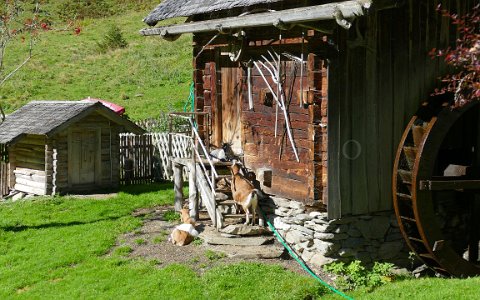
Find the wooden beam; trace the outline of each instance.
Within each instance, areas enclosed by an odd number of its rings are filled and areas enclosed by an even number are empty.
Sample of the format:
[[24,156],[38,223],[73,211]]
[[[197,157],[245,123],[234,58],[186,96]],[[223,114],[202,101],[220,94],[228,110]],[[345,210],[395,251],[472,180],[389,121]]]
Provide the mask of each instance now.
[[480,189],[480,180],[425,180],[420,182],[420,190],[438,191],[443,190],[452,190],[467,189],[471,190]]
[[286,25],[293,25],[307,22],[311,22],[325,20],[336,20],[342,27],[349,28],[351,24],[347,19],[365,15],[365,10],[370,8],[372,4],[372,0],[353,0],[313,6],[270,12],[246,15],[228,18],[224,18],[166,26],[154,28],[147,28],[140,30],[140,34],[145,36],[158,35],[168,40],[172,40],[182,34],[187,33],[216,32],[227,32],[234,29],[240,29],[255,27],[274,26],[283,27]]

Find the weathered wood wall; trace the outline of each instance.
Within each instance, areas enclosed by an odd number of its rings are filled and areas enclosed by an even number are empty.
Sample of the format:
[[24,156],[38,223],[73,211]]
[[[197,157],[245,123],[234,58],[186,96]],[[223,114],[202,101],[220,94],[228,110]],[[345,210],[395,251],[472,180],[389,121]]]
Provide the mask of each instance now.
[[[120,167],[119,134],[122,130],[121,126],[114,123],[97,113],[92,114],[73,124],[68,128],[52,137],[51,142],[51,152],[47,152],[47,155],[52,155],[54,163],[51,171],[53,175],[52,184],[53,191],[60,193],[73,192],[84,192],[85,190],[112,189],[118,188],[120,179]],[[96,153],[95,170],[95,184],[90,186],[72,185],[71,180],[71,174],[69,174],[69,135],[89,130],[93,130],[98,133],[97,146],[100,153]]]
[[0,199],[9,194],[9,180],[8,182],[9,173],[8,154],[6,145],[2,144],[0,144]]
[[[204,49],[199,57],[198,53],[214,35],[194,35],[195,71],[194,75],[196,87],[196,109],[211,113],[213,133],[211,143],[218,146],[225,142],[233,143],[234,152],[243,155],[245,165],[264,178],[261,173],[271,171],[269,182],[261,187],[267,192],[312,204],[326,198],[325,190],[327,182],[326,174],[327,164],[326,132],[327,94],[327,71],[322,57],[325,47],[319,36],[312,32],[307,35],[308,30],[304,30],[305,40],[303,45],[305,64],[303,81],[305,106],[300,107],[300,64],[295,65],[292,61],[283,57],[281,62],[286,98],[294,140],[299,154],[300,162],[296,160],[284,127],[285,121],[280,109],[278,116],[278,134],[275,138],[275,126],[276,104],[272,99],[265,100],[269,93],[266,84],[256,69],[252,68],[252,79],[254,108],[250,111],[248,103],[247,69],[243,64],[231,62],[224,52],[229,50],[225,47],[229,41],[222,37]],[[280,32],[277,28],[268,30],[247,32],[248,45],[244,46],[243,61],[260,60],[262,55],[268,56],[268,50],[274,49],[279,53],[286,51],[300,58],[302,47],[302,30],[296,30],[283,34],[281,43],[278,43]],[[270,78],[269,85],[274,86]]]
[[120,149],[119,153],[122,159],[120,161],[120,180],[121,184],[141,184],[150,183],[154,181],[153,170],[153,154],[154,150],[153,139],[153,134],[136,135],[132,134],[122,134],[120,137]]
[[420,1],[409,0],[400,8],[372,12],[368,17],[358,19],[351,31],[339,30],[333,38],[339,49],[337,57],[331,57],[329,72],[329,126],[328,130],[329,142],[329,194],[328,209],[330,217],[336,218],[351,214],[362,214],[392,209],[391,190],[391,177],[394,155],[402,133],[407,123],[419,106],[439,84],[438,77],[446,71],[440,60],[430,58],[427,53],[433,48],[447,47],[454,39],[454,30],[449,21],[436,12],[437,5],[442,2],[444,6],[458,12],[463,12],[468,5],[472,5],[476,1],[440,1],[436,0]]
[[9,154],[11,174],[10,187],[23,192],[41,195],[46,195],[49,176],[47,177],[46,169],[50,168],[53,162],[51,158],[46,159],[46,141],[45,136],[28,135],[9,148]]

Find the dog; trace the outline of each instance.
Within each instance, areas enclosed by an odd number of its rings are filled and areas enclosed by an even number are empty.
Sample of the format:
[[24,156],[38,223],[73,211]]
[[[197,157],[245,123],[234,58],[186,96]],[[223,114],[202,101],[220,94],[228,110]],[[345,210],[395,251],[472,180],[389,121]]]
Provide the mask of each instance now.
[[181,220],[183,224],[177,226],[169,237],[169,241],[174,245],[183,246],[190,244],[199,234],[195,227],[195,220],[190,217],[188,208],[184,208],[180,211],[181,215]]
[[186,208],[184,208],[180,210],[181,216],[181,220],[183,224],[191,224],[191,225],[195,226],[195,219],[191,218],[189,214],[189,210]]
[[[232,175],[231,185],[231,189],[234,201],[242,207],[246,214],[246,222],[243,224],[247,225],[250,224],[250,210],[252,213],[252,225],[255,225],[255,221],[258,208],[258,197],[259,191],[254,187],[252,183],[243,176],[240,172],[240,166],[234,161],[230,168]],[[259,224],[261,225],[262,222],[259,215]]]
[[199,234],[192,224],[181,224],[175,228],[169,238],[169,240],[173,245],[184,246],[190,244]]

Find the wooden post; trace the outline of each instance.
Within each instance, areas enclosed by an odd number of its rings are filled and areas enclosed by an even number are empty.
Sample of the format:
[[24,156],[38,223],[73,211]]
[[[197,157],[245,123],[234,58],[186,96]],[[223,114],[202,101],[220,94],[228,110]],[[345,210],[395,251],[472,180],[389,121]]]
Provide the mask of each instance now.
[[173,170],[174,176],[174,182],[175,204],[175,211],[180,211],[183,207],[183,166],[180,164],[176,163],[172,161]]
[[197,189],[196,182],[196,172],[195,161],[189,163],[188,167],[189,169],[189,205],[190,217],[194,218],[195,220],[199,220],[198,205]]

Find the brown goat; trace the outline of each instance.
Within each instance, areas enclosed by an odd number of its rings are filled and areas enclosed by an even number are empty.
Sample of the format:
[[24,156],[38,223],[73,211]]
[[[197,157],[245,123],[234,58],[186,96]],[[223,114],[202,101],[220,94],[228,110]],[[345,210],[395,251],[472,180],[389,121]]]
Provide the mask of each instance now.
[[240,172],[240,166],[234,162],[230,168],[231,169],[232,177],[231,188],[234,201],[238,204],[242,206],[246,214],[246,220],[245,224],[250,224],[250,219],[249,215],[250,213],[250,207],[252,212],[253,220],[252,225],[255,225],[255,221],[256,215],[258,208],[258,190],[255,189],[252,183],[245,178]]

